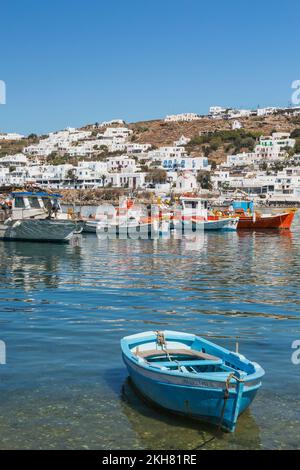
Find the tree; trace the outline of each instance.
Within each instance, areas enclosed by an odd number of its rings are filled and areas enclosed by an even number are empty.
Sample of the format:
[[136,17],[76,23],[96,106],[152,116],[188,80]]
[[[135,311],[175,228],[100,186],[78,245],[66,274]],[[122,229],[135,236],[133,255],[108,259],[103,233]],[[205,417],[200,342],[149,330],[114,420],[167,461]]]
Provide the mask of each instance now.
[[31,140],[35,141],[38,140],[38,136],[36,134],[32,133],[28,135],[28,139]]
[[161,184],[166,183],[167,177],[167,173],[165,170],[157,168],[154,168],[150,170],[146,176],[146,181],[148,182],[152,182],[155,184]]
[[106,176],[105,174],[102,174],[100,178],[102,182],[102,186],[104,187],[105,186]]
[[290,137],[296,139],[294,138],[299,138],[300,136],[300,128],[295,128],[291,133]]
[[69,168],[66,174],[67,179],[74,181],[76,180],[76,170],[74,168],[70,168],[70,170]]
[[268,164],[266,160],[263,160],[259,165],[259,170],[262,171],[267,171],[268,167]]
[[211,166],[211,170],[215,170],[217,166],[216,162],[213,160],[209,160],[208,162]]
[[296,140],[294,148],[294,152],[296,153],[300,153],[300,138],[296,138]]
[[210,174],[209,172],[205,172],[200,170],[200,171],[197,172],[197,181],[200,185],[202,189],[210,190],[212,188],[212,184]]

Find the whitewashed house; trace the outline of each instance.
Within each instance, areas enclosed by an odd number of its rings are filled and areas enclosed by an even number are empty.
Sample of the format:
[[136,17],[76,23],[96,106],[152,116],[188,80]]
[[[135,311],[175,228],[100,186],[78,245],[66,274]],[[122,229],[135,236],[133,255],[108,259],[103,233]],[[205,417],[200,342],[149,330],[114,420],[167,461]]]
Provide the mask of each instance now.
[[209,117],[213,119],[220,119],[224,117],[228,109],[220,106],[211,106],[209,109]]
[[0,158],[0,165],[1,167],[20,166],[25,166],[28,164],[28,160],[26,156],[24,154],[20,153],[18,154],[12,155],[8,155],[4,157]]
[[285,148],[293,148],[295,144],[295,139],[290,138],[290,133],[276,132],[269,136],[264,136],[260,137],[259,143],[255,148],[255,152],[259,157],[268,159],[272,160],[276,160],[285,156],[286,152],[285,153]]
[[194,191],[198,189],[198,185],[197,180],[195,175],[189,172],[186,172],[178,176],[176,183],[176,191],[179,192],[190,192]]
[[26,136],[16,133],[0,133],[0,141],[9,141],[20,140],[24,138]]
[[191,139],[186,137],[183,135],[176,141],[174,141],[174,145],[179,147],[182,146],[187,145],[190,141]]
[[232,129],[235,130],[241,129],[243,127],[240,121],[236,120],[234,120],[231,126]]
[[164,120],[166,122],[182,122],[186,121],[187,122],[197,120],[201,119],[200,118],[200,116],[198,114],[194,113],[180,113],[182,114],[168,115],[166,116]]
[[130,172],[134,172],[138,170],[137,169],[135,159],[131,158],[126,155],[120,155],[122,156],[109,157],[107,160],[107,166],[108,172],[118,171],[125,170]]

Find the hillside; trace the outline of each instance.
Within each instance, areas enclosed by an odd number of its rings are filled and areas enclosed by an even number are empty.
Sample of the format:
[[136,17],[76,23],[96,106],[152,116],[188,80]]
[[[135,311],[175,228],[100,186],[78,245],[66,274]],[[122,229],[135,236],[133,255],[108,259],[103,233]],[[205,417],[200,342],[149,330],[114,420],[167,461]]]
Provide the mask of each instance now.
[[[192,155],[203,155],[208,144],[200,141],[205,139],[198,139],[198,136],[204,136],[208,133],[215,133],[222,136],[222,131],[231,131],[232,120],[215,120],[203,118],[197,121],[187,122],[164,122],[163,120],[145,121],[127,124],[134,132],[132,140],[141,143],[150,143],[157,147],[167,145],[172,145],[175,140],[179,139],[181,135],[192,139],[191,144],[188,144],[187,149]],[[252,117],[239,119],[243,126],[242,131],[233,131],[236,135],[243,134],[245,138],[253,137],[254,140],[260,135],[268,135],[275,131],[290,132],[300,127],[300,116],[287,116],[279,114],[277,115],[262,117]],[[225,161],[227,155],[230,150],[235,151],[251,150],[251,142],[248,142],[245,148],[239,145],[236,149],[233,144],[230,149],[228,145],[229,140],[225,143],[223,137],[212,145],[210,151],[206,153],[210,160],[219,163]],[[210,136],[210,142],[215,136]]]
[[[226,160],[226,155],[246,151],[252,151],[257,140],[260,135],[268,135],[275,131],[280,132],[291,132],[296,129],[300,129],[300,116],[287,116],[283,114],[278,114],[265,117],[259,117],[255,116],[239,119],[243,127],[241,130],[231,130],[233,120],[216,120],[205,117],[198,120],[189,122],[165,122],[161,120],[142,121],[133,123],[128,123],[125,125],[134,131],[131,140],[138,143],[149,143],[156,147],[171,145],[183,135],[191,139],[191,141],[186,147],[188,153],[194,156],[207,156],[211,162],[220,163]],[[10,154],[14,154],[22,151],[25,146],[35,143],[45,136],[38,137],[33,134],[19,141],[5,142],[0,142],[0,157]],[[88,124],[80,129],[87,130],[93,130],[93,133],[102,132],[101,126],[96,130],[94,124]],[[69,158],[65,155],[63,163]],[[58,164],[54,160],[52,164]],[[298,146],[300,152],[300,141]]]

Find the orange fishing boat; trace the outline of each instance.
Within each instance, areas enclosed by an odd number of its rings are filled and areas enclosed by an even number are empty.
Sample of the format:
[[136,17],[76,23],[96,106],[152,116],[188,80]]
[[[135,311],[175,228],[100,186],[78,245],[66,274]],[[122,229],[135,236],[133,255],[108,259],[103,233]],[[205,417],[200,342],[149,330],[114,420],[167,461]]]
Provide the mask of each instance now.
[[277,214],[260,214],[255,212],[252,216],[244,213],[240,213],[236,212],[239,217],[238,225],[237,226],[237,230],[241,230],[245,229],[252,230],[277,229],[284,229],[289,230],[292,224],[296,210],[290,210],[290,211]]
[[297,209],[290,209],[284,212],[272,214],[260,213],[254,210],[254,206],[252,201],[234,201],[228,214],[232,215],[232,211],[239,220],[238,221],[237,230],[255,230],[278,229],[282,229],[289,230],[293,222],[295,214]]

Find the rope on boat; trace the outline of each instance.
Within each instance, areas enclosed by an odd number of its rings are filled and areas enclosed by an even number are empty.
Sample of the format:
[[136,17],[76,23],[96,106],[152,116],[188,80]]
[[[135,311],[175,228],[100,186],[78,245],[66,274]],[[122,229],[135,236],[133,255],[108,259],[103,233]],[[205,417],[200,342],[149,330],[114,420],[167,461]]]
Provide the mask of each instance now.
[[161,331],[155,331],[156,337],[156,346],[160,346],[162,351],[164,351],[165,352],[167,356],[169,361],[172,362],[172,360],[167,349],[167,342],[166,342],[164,333]]
[[229,396],[229,391],[230,383],[231,379],[235,379],[237,381],[242,382],[243,380],[236,376],[235,375],[234,373],[230,373],[227,378],[225,383],[225,387],[223,400],[224,400],[221,414],[220,419],[218,426],[218,431],[220,431],[222,427],[224,418],[225,412],[226,407]]

